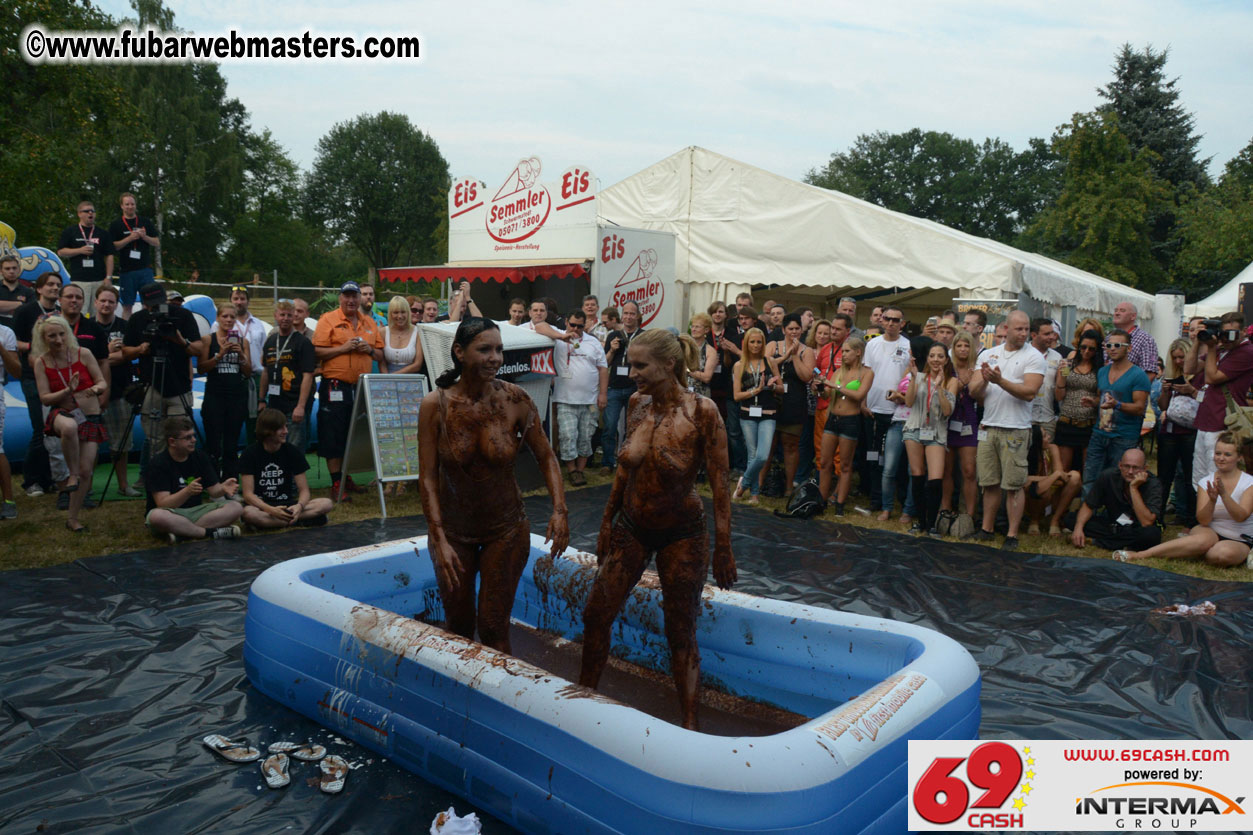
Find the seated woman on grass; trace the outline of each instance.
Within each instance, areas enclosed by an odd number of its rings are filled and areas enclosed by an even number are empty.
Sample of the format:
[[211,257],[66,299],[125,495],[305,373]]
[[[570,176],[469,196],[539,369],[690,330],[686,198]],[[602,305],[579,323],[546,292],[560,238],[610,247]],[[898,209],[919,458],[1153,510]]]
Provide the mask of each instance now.
[[309,466],[304,454],[286,441],[289,432],[285,415],[278,409],[264,408],[258,416],[256,426],[256,441],[245,450],[239,462],[242,491],[245,505],[242,515],[243,521],[255,528],[281,528],[296,525],[307,527],[324,525],[334,504],[330,498],[312,498],[305,474]]
[[1196,516],[1197,524],[1186,537],[1170,540],[1143,551],[1120,550],[1113,553],[1114,558],[1123,561],[1136,561],[1153,557],[1169,559],[1204,559],[1208,564],[1218,567],[1228,567],[1244,564],[1250,553],[1250,539],[1253,535],[1253,486],[1253,476],[1238,469],[1240,451],[1235,436],[1229,432],[1223,432],[1216,442],[1213,458],[1216,470],[1198,485]]

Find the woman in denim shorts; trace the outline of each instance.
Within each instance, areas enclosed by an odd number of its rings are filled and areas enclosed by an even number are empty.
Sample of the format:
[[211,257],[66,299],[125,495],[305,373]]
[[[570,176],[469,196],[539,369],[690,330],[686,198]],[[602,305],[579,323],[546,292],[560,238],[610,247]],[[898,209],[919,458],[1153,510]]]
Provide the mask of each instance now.
[[927,351],[924,370],[919,372],[913,359],[905,398],[911,412],[905,424],[904,440],[909,463],[915,503],[919,508],[916,530],[939,537],[935,524],[940,506],[947,448],[948,421],[956,402],[959,383],[952,373],[947,350],[942,343],[933,343]]

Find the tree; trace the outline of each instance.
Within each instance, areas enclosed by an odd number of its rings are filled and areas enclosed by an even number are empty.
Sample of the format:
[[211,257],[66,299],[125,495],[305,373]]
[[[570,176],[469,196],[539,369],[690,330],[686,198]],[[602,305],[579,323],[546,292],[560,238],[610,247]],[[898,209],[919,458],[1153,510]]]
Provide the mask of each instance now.
[[102,30],[116,26],[113,20],[90,4],[66,0],[16,0],[0,13],[0,111],[4,122],[0,134],[0,190],[3,220],[15,228],[18,246],[41,245],[55,249],[60,230],[75,218],[74,208],[81,199],[93,199],[99,206],[107,196],[91,184],[93,173],[103,167],[103,153],[137,117],[111,67],[94,64],[27,65],[18,52],[19,34],[28,22],[37,21],[54,30]]
[[1178,234],[1182,244],[1176,263],[1176,281],[1191,297],[1198,298],[1208,295],[1253,261],[1253,140],[1238,155],[1227,163],[1220,181],[1216,186],[1196,195],[1182,205],[1178,217]]
[[447,191],[450,184],[448,166],[433,138],[414,127],[405,115],[384,112],[374,115],[363,115],[350,122],[336,124],[318,143],[316,160],[305,184],[305,214],[312,224],[326,232],[332,242],[348,242],[364,255],[372,269],[400,264],[443,262],[442,253],[437,253],[433,236],[445,213]]
[[1106,102],[1098,107],[1098,112],[1117,115],[1119,130],[1125,135],[1134,153],[1147,148],[1157,155],[1153,167],[1156,176],[1178,187],[1188,183],[1201,188],[1208,184],[1206,168],[1210,159],[1198,160],[1196,151],[1201,137],[1195,133],[1194,118],[1179,103],[1178,78],[1167,80],[1164,71],[1170,50],[1155,52],[1150,45],[1138,53],[1126,42],[1117,54],[1113,81],[1096,91]]
[[1155,153],[1147,149],[1134,152],[1112,114],[1085,113],[1076,115],[1054,135],[1052,148],[1065,164],[1061,191],[1056,201],[1041,212],[1024,238],[1026,245],[1054,255],[1075,266],[1128,285],[1153,290],[1163,281],[1165,274],[1154,256],[1150,236],[1151,220],[1171,198],[1171,188],[1154,174]]
[[838,190],[892,210],[935,221],[975,235],[1011,242],[1034,216],[1055,188],[1057,161],[1046,144],[1039,140],[1021,154],[999,139],[987,139],[981,144],[945,133],[915,129],[897,134],[882,132],[860,135],[848,151],[834,154],[822,170],[811,170],[804,179],[813,185]]

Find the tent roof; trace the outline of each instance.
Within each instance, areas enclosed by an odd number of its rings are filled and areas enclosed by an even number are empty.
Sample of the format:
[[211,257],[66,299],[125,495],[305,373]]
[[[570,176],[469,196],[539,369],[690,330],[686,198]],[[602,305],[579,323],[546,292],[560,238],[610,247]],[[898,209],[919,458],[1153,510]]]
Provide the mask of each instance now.
[[1239,297],[1239,288],[1242,283],[1253,283],[1253,263],[1251,263],[1211,295],[1193,304],[1186,305],[1185,310],[1188,317],[1199,316],[1217,317],[1224,313],[1238,309]]
[[599,213],[605,220],[622,225],[670,231],[677,235],[676,278],[684,282],[830,288],[841,295],[886,288],[937,289],[958,297],[1003,298],[1025,291],[1039,302],[1107,313],[1120,301],[1133,300],[1144,318],[1151,317],[1153,296],[1054,260],[881,207],[845,194],[791,180],[693,145],[600,192]]

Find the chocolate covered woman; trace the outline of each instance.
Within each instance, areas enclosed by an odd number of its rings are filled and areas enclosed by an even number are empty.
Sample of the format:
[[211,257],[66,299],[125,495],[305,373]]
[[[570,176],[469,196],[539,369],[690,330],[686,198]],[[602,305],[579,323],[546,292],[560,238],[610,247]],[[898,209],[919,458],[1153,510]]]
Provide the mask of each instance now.
[[[419,417],[420,492],[428,527],[428,542],[449,631],[473,639],[476,629],[481,643],[510,653],[509,622],[517,587],[530,553],[530,530],[514,473],[514,462],[524,443],[531,448],[544,475],[554,506],[546,532],[553,556],[567,548],[569,532],[560,468],[543,429],[535,404],[521,387],[495,379],[504,358],[499,328],[493,321],[471,316],[460,321],[452,349],[453,367],[436,380],[437,389],[423,399]],[[480,581],[476,607],[476,575]]]
[[736,581],[736,567],[730,544],[730,505],[726,435],[720,414],[713,401],[686,391],[686,373],[698,361],[697,345],[689,338],[659,329],[643,332],[628,347],[629,374],[638,389],[629,402],[626,436],[618,456],[619,465],[601,527],[597,547],[599,569],[584,612],[584,646],[579,684],[596,688],[608,657],[611,626],[654,554],[662,591],[664,621],[683,727],[697,729],[700,658],[695,636],[695,619],[711,562],[703,503],[695,488],[698,471],[705,466],[713,495],[715,542],[712,558],[714,578],[720,587],[728,588]]

